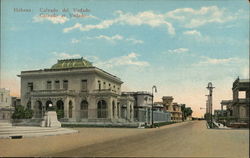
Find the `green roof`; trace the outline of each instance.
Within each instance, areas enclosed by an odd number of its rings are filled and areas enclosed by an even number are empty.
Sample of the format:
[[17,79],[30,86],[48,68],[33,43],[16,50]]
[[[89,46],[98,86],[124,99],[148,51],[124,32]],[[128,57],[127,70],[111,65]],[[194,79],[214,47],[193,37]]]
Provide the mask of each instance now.
[[82,58],[77,58],[79,59],[70,59],[58,60],[57,63],[52,66],[51,69],[58,69],[73,68],[80,68],[93,67],[92,63]]

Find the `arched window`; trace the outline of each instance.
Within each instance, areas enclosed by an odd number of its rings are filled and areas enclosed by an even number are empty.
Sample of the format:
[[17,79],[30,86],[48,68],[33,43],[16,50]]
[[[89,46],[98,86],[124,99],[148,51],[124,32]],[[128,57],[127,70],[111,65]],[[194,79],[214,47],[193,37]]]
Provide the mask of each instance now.
[[105,101],[104,100],[100,100],[97,105],[97,109],[98,107],[97,112],[97,117],[100,118],[106,118],[107,116],[107,105]]
[[42,116],[42,102],[40,101],[36,101],[35,103],[34,110],[34,114],[35,118],[41,118]]
[[118,101],[117,106],[117,116],[120,117],[120,103]]
[[101,81],[98,80],[98,90],[101,90]]
[[27,109],[31,109],[31,101],[28,101],[27,105]]
[[113,101],[112,104],[112,112],[114,118],[115,116],[115,109],[116,109],[115,105],[115,101]]
[[62,100],[58,100],[56,103],[56,110],[58,119],[64,118],[64,102]]
[[69,102],[69,118],[72,118],[72,115],[73,107],[71,99]]
[[47,111],[49,107],[50,104],[53,105],[52,101],[48,100],[46,103],[45,111],[46,110]]
[[81,118],[88,118],[88,102],[85,100],[84,99],[81,103],[81,108],[80,106],[81,110],[81,114],[80,112]]

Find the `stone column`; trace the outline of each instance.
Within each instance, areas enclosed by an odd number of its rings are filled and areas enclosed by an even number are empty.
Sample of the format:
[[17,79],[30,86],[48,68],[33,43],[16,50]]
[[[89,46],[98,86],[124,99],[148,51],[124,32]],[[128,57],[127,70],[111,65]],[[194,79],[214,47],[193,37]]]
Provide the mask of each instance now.
[[107,103],[108,109],[107,107],[108,113],[107,119],[108,117],[108,119],[112,119],[112,101],[111,97],[107,99]]
[[35,100],[33,99],[31,99],[31,108],[33,111],[33,115],[32,119],[35,118],[36,114],[35,104]]
[[131,105],[132,109],[131,112],[131,116],[130,120],[133,121],[134,121],[134,106],[132,102]]
[[[113,119],[117,119],[118,118],[117,113],[117,101],[118,100],[114,101],[114,109],[112,111],[114,112],[113,117],[114,115]],[[112,107],[113,109],[113,104]]]
[[127,117],[126,117],[129,121],[130,117],[130,106],[129,101],[126,101],[127,107]]
[[66,98],[63,100],[64,104],[64,118],[69,118],[68,112],[69,104],[68,105],[69,101],[68,98]]

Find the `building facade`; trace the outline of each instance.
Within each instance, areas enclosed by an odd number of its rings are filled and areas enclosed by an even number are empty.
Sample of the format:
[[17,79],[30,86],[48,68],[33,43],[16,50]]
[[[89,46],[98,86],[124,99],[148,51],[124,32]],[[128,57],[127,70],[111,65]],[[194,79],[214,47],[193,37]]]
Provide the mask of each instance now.
[[[94,66],[88,61],[82,58],[78,59],[57,60],[59,61],[49,69],[26,71],[22,71],[20,75],[18,75],[21,79],[21,104],[34,110],[34,118],[42,118],[45,111],[47,111],[50,104],[57,109],[57,112],[61,114],[59,117],[60,121],[71,122],[111,121],[112,122],[121,120],[123,107],[126,107],[126,111],[131,111],[131,107],[134,106],[129,103],[134,101],[128,101],[121,96],[121,86],[123,82],[117,77]],[[125,117],[131,118],[132,113],[127,113]]]
[[11,101],[10,90],[8,90],[4,88],[0,88],[0,121],[10,121],[11,119],[12,114],[14,110],[14,109],[11,105]]
[[122,96],[125,96],[133,98],[134,102],[133,112],[134,114],[134,121],[141,122],[147,122],[145,123],[150,124],[151,122],[151,117],[152,99],[152,94],[148,92],[144,91],[139,91],[137,92],[122,92]]
[[237,78],[233,83],[232,90],[233,95],[233,99],[231,100],[222,100],[221,103],[221,109],[223,112],[224,108],[222,107],[226,106],[227,116],[228,118],[232,118],[237,122],[245,122],[249,124],[249,115],[250,97],[250,79],[241,79]]
[[182,116],[181,105],[177,104],[178,103],[173,103],[174,98],[171,96],[163,96],[162,101],[164,108],[164,110],[170,112],[171,114],[171,120],[174,121],[182,121]]

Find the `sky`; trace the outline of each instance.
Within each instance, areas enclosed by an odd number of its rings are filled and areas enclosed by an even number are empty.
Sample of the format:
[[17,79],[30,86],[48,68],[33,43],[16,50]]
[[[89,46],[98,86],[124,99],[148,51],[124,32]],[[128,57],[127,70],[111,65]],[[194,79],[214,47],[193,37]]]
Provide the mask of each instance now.
[[49,68],[56,63],[58,59],[77,58],[83,57],[93,63],[93,65],[121,78],[123,82],[122,91],[152,91],[152,86],[156,85],[155,101],[161,101],[162,96],[174,96],[174,102],[185,104],[193,109],[193,116],[199,117],[203,116],[205,110],[199,108],[205,108],[208,82],[212,82],[215,88],[213,94],[213,109],[219,109],[221,100],[232,99],[232,83],[237,77],[244,78],[249,78],[249,2],[245,0],[213,0],[209,1],[201,0],[157,0],[153,1],[147,0],[122,0],[118,1],[112,0],[99,1],[95,0],[76,0],[72,1],[66,0],[1,0],[1,86],[10,89],[12,96],[20,96],[20,80],[17,76],[22,71]]

